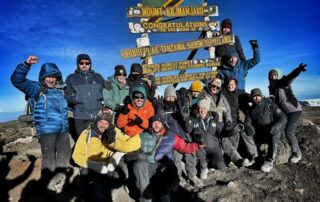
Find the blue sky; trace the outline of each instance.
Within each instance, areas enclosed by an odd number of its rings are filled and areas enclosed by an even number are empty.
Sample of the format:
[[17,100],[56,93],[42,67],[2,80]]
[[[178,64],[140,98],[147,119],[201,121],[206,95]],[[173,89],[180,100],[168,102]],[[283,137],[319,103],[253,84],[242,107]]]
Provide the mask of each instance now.
[[[93,1],[83,0],[57,0],[53,1],[35,0],[1,0],[0,5],[0,17],[1,21],[0,38],[0,75],[1,79],[0,102],[0,112],[20,111],[24,110],[24,95],[11,85],[10,76],[16,65],[24,61],[30,53],[39,56],[40,60],[39,64],[33,66],[28,76],[30,80],[37,80],[41,65],[45,62],[55,62],[63,73],[64,78],[75,70],[76,66],[75,61],[77,55],[81,53],[87,53],[92,57],[94,70],[100,73],[105,77],[112,75],[116,64],[124,64],[128,71],[132,62],[140,62],[139,58],[131,59],[120,59],[120,49],[135,48],[137,34],[130,34],[128,28],[128,22],[137,21],[126,17],[126,7],[135,5],[141,1],[131,0],[97,0]],[[320,28],[317,21],[320,17],[317,7],[317,1],[313,0],[303,2],[296,0],[289,1],[281,0],[258,1],[254,0],[240,1],[236,0],[214,1],[209,1],[209,5],[217,4],[219,8],[219,16],[210,19],[220,21],[225,18],[231,18],[233,22],[233,31],[240,37],[247,59],[252,58],[252,52],[248,40],[257,38],[261,51],[261,63],[249,72],[247,79],[246,91],[250,91],[253,87],[260,87],[267,95],[267,72],[274,67],[280,68],[284,74],[288,73],[301,62],[308,64],[307,71],[295,80],[293,84],[294,91],[299,99],[314,98],[320,98],[320,90],[319,86],[320,78],[320,45]],[[200,33],[174,33],[172,34],[151,34],[150,39],[151,45],[163,44],[197,39]],[[153,59],[155,63],[185,60],[189,51],[158,56]],[[195,58],[209,58],[208,51],[201,50]],[[188,87],[189,83],[179,85]],[[171,75],[177,72],[170,72]]]

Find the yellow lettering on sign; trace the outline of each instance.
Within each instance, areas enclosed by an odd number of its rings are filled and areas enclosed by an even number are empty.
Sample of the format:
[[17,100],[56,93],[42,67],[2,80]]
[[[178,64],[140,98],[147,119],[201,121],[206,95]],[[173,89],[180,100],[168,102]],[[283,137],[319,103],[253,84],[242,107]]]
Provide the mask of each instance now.
[[142,16],[148,17],[155,16],[161,16],[162,14],[162,8],[160,7],[156,8],[158,7],[142,7],[141,10],[142,8],[141,12],[142,10]]

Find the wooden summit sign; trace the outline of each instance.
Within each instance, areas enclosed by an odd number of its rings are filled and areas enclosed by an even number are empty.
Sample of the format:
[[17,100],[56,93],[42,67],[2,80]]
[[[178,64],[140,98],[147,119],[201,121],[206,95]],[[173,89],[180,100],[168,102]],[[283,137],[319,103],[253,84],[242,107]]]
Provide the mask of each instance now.
[[194,60],[189,60],[174,62],[165,63],[155,64],[146,64],[142,65],[143,69],[143,73],[147,74],[150,73],[161,72],[177,70],[182,70],[198,68],[209,67],[214,67],[221,66],[221,62],[220,60],[210,59],[196,59]]
[[142,57],[146,56],[147,55],[154,55],[163,54],[181,51],[191,50],[196,49],[221,45],[227,44],[236,42],[234,41],[234,35],[222,35],[224,36],[219,36],[211,38],[195,40],[170,44],[154,46],[129,49],[127,49],[121,50],[121,57],[125,59],[127,58]]
[[214,21],[210,22],[204,21],[197,21],[195,22],[149,22],[135,23],[129,22],[129,27],[130,33],[141,33],[162,32],[191,32],[206,31],[218,29],[217,28],[218,23]]
[[132,18],[141,18],[162,17],[181,17],[202,16],[218,16],[218,7],[216,6],[194,6],[192,7],[165,7],[167,8],[161,7],[131,7],[127,8],[127,17]]
[[189,81],[196,80],[200,80],[212,78],[216,76],[217,75],[217,71],[213,71],[211,72],[206,72],[187,74],[182,74],[171,76],[156,77],[156,83],[159,84],[167,84],[184,82]]

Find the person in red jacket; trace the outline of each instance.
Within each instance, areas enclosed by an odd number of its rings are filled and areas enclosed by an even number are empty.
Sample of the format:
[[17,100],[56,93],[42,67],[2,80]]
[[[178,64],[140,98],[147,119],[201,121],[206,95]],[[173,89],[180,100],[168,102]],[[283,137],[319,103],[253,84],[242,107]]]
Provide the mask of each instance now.
[[142,133],[144,130],[148,128],[149,124],[149,118],[153,116],[154,114],[154,108],[152,104],[147,98],[146,91],[144,87],[139,86],[135,86],[131,89],[130,90],[131,102],[125,105],[118,116],[116,120],[116,124],[118,128],[122,129],[127,135],[132,136]]
[[136,185],[140,192],[139,201],[152,201],[152,199],[160,199],[160,201],[170,201],[169,193],[177,188],[179,180],[177,169],[172,159],[173,151],[175,150],[181,153],[186,154],[195,153],[200,148],[204,146],[197,143],[188,143],[178,135],[164,125],[165,123],[160,115],[157,114],[150,118],[150,123],[149,123],[152,133],[143,133],[141,136],[143,154],[134,164],[133,169],[136,180]]

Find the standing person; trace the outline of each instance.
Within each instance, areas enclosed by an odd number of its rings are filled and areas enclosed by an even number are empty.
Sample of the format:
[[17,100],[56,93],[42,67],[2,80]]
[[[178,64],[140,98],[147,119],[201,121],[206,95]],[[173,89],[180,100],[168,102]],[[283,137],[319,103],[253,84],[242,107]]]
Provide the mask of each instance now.
[[233,50],[228,53],[228,60],[219,70],[219,77],[226,81],[231,77],[235,78],[238,82],[238,89],[241,90],[245,91],[245,80],[248,73],[248,70],[252,68],[257,65],[260,61],[260,52],[258,46],[258,44],[256,40],[250,40],[250,43],[252,47],[253,51],[253,57],[254,58],[243,61],[239,60],[239,56],[237,52]]
[[56,181],[56,183],[66,177],[65,172],[69,164],[71,150],[69,136],[68,132],[69,128],[68,119],[68,109],[67,102],[64,97],[63,90],[64,85],[63,84],[62,74],[58,68],[54,63],[44,63],[41,67],[38,82],[29,80],[26,77],[32,65],[38,63],[38,57],[30,55],[25,62],[17,66],[11,77],[11,81],[13,85],[24,93],[30,98],[33,107],[33,118],[35,123],[37,136],[41,146],[42,159],[41,176],[44,178],[51,177],[52,171],[57,173],[54,178],[49,189],[53,189]]
[[[241,44],[239,37],[236,35],[234,35],[235,39],[235,43],[233,44],[228,44],[217,46],[215,49],[215,54],[217,57],[221,57],[223,63],[227,62],[229,53],[232,51],[236,51],[239,56],[239,59],[243,62],[247,61],[246,60]],[[232,29],[232,21],[229,19],[224,19],[221,23],[220,29],[222,30],[218,33],[215,35],[229,35],[233,34]]]
[[[222,139],[222,147],[224,151],[226,156],[230,158],[231,161],[235,163],[235,165],[239,167],[246,166],[250,166],[255,163],[255,159],[258,155],[256,146],[253,137],[248,135],[243,131],[244,127],[243,123],[240,119],[239,115],[241,99],[242,97],[246,97],[245,93],[238,90],[237,87],[237,80],[231,77],[228,81],[226,89],[223,89],[223,93],[227,100],[229,104],[231,111],[232,125],[232,129],[229,131],[225,131],[226,135]],[[239,154],[238,149],[240,138],[242,138],[245,148],[249,156],[250,163]]]
[[131,66],[130,73],[128,77],[128,84],[130,87],[130,88],[134,86],[143,86],[145,89],[147,94],[147,98],[152,102],[154,101],[155,97],[154,98],[157,86],[155,78],[153,75],[149,75],[148,78],[144,78],[145,76],[143,73],[143,69],[141,65],[137,63],[133,63]]
[[276,158],[278,148],[282,132],[284,129],[287,122],[286,116],[274,102],[271,98],[267,98],[263,97],[261,90],[258,88],[256,88],[251,91],[251,96],[253,104],[250,108],[248,113],[246,117],[245,124],[247,134],[253,136],[254,134],[254,139],[257,144],[259,149],[261,144],[266,143],[268,144],[268,151],[264,163],[260,169],[264,172],[270,172],[273,167],[274,162]]
[[124,105],[124,101],[125,99],[129,94],[129,86],[127,82],[127,77],[126,79],[127,73],[125,67],[122,65],[116,65],[114,69],[115,69],[114,76],[110,76],[106,82],[108,82],[108,85],[104,85],[103,93],[104,101],[104,106],[110,109],[115,112],[119,112]]
[[133,169],[136,180],[136,185],[139,190],[139,201],[151,201],[156,199],[160,201],[170,201],[170,194],[177,186],[179,179],[177,173],[177,169],[172,160],[173,150],[183,153],[193,153],[203,146],[196,143],[187,143],[182,138],[171,131],[166,126],[160,115],[155,115],[150,118],[150,126],[153,134],[148,133],[144,133],[141,135],[142,145],[142,149],[144,152],[141,157],[134,164]]
[[288,118],[288,122],[285,129],[286,135],[292,150],[292,154],[290,158],[290,163],[297,163],[301,160],[302,156],[296,136],[296,129],[298,125],[299,120],[302,114],[302,108],[300,104],[297,100],[292,91],[291,84],[294,79],[302,72],[306,71],[306,64],[301,63],[299,66],[286,76],[282,76],[281,72],[277,69],[270,70],[268,76],[270,85],[269,86],[269,91],[270,95],[274,95],[277,103],[287,116]]
[[84,129],[89,125],[90,121],[92,121],[97,113],[102,107],[102,103],[103,99],[102,92],[104,80],[101,75],[92,70],[92,62],[90,56],[86,54],[79,54],[76,61],[77,68],[74,73],[69,75],[66,80],[67,87],[65,90],[65,96],[69,104],[73,111],[73,116],[74,122],[72,126],[75,130],[74,139],[76,140]]
[[131,88],[130,86],[130,93],[131,99],[132,101],[124,106],[119,115],[117,118],[116,123],[117,127],[123,130],[127,135],[132,136],[137,135],[141,133],[148,128],[149,124],[149,118],[153,116],[154,114],[154,109],[152,104],[147,98],[146,92],[144,87],[142,86],[134,86]]

